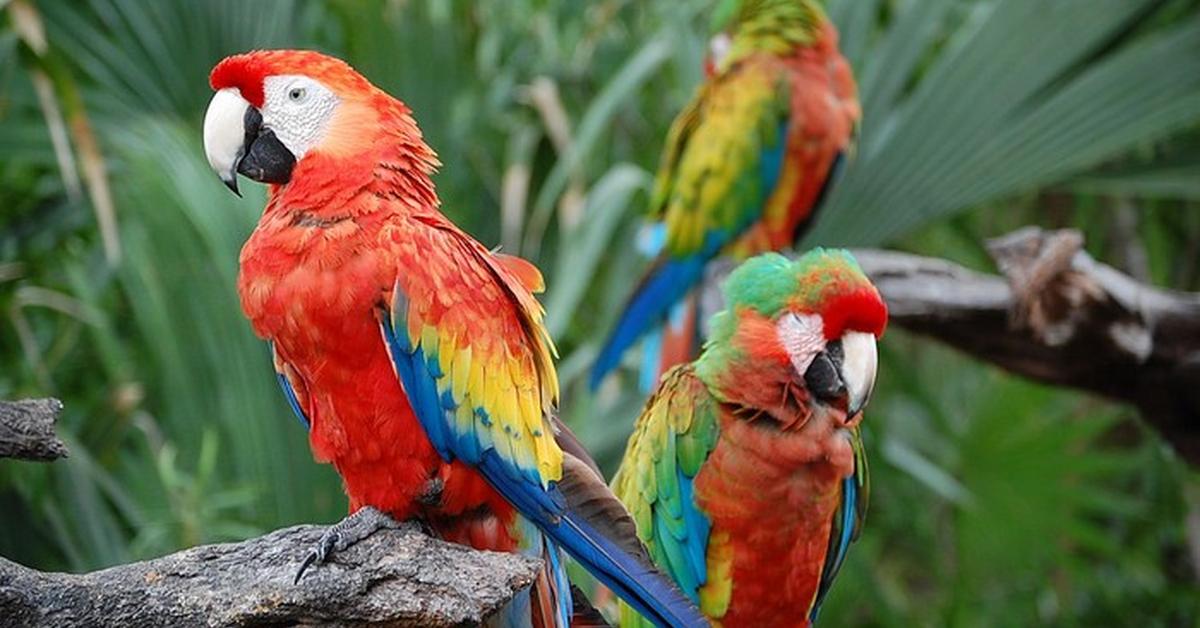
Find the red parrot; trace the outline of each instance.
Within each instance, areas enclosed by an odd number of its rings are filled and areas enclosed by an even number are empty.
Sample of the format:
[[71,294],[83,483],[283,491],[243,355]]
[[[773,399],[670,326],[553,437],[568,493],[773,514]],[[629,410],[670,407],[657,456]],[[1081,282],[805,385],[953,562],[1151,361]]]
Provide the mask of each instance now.
[[528,261],[491,252],[442,216],[431,176],[439,164],[405,104],[379,89],[341,60],[307,50],[254,51],[224,59],[210,73],[214,95],[204,122],[204,144],[210,164],[235,193],[237,173],[269,185],[269,198],[258,225],[241,251],[238,287],[242,307],[257,334],[269,341],[285,397],[307,427],[315,458],[333,464],[343,480],[353,514],[332,528],[300,570],[395,520],[420,519],[443,538],[482,549],[527,553],[543,558],[545,567],[525,599],[509,608],[508,623],[560,627],[572,621],[573,604],[560,547],[657,625],[703,625],[699,612],[654,565],[637,539],[633,523],[575,437],[554,415],[559,390],[552,346],[535,293],[543,288],[541,274]]
[[839,51],[837,33],[818,0],[723,0],[713,17],[716,28],[706,79],[670,127],[649,204],[648,247],[656,258],[633,292],[595,361],[591,381],[594,387],[618,365],[624,352],[646,334],[642,388],[649,392],[669,367],[695,358],[700,330],[693,287],[701,281],[708,261],[725,254],[739,260],[764,252],[789,247],[810,223],[849,146],[861,111],[850,65]]

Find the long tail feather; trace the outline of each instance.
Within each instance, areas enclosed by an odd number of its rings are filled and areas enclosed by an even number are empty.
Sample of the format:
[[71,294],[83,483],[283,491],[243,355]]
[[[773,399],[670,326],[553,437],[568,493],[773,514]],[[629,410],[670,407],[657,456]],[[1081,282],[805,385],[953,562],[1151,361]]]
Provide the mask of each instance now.
[[605,375],[617,367],[624,352],[651,328],[665,319],[673,305],[685,296],[692,287],[702,279],[704,266],[708,256],[696,254],[682,259],[661,261],[653,267],[630,299],[613,330],[602,347],[593,368],[589,382],[592,389],[596,388]]
[[568,456],[564,463],[563,479],[558,485],[567,499],[567,510],[556,525],[546,527],[546,532],[589,571],[645,617],[659,626],[706,626],[707,622],[693,603],[675,584],[673,580],[656,567],[636,535],[636,526],[629,514],[599,477],[580,460]]

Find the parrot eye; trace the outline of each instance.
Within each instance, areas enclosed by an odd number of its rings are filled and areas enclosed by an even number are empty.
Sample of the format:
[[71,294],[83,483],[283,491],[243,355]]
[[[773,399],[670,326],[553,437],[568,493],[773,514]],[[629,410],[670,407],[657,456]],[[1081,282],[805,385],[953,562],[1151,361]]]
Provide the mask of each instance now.
[[290,101],[298,103],[303,101],[307,95],[307,90],[302,87],[292,87],[287,94]]

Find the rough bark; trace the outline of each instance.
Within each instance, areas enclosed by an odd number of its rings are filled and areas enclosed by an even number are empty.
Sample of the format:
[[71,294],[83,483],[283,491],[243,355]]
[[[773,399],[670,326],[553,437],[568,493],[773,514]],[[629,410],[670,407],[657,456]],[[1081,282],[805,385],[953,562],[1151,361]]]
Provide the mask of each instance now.
[[341,626],[476,626],[532,583],[540,562],[512,554],[481,552],[430,538],[414,523],[397,530],[383,530],[334,557],[331,562],[310,569],[299,584],[292,584],[296,569],[326,528],[318,526],[297,526],[239,543],[201,546],[156,559],[79,575],[37,572],[0,558],[0,626],[110,627],[271,626],[316,625]]
[[0,458],[16,458],[37,461],[50,461],[68,455],[67,446],[55,435],[55,425],[63,404],[56,399],[34,399],[12,402],[0,400]]
[[[1087,391],[1132,404],[1191,464],[1200,464],[1200,294],[1169,291],[1139,282],[1109,266],[1098,262],[1082,250],[1082,236],[1073,230],[1051,231],[1027,228],[989,242],[989,250],[1004,276],[976,272],[945,260],[883,250],[855,250],[854,255],[888,302],[891,324],[936,339],[980,359],[1035,380]],[[719,283],[731,268],[728,264],[710,273],[704,293],[704,314],[721,307]]]

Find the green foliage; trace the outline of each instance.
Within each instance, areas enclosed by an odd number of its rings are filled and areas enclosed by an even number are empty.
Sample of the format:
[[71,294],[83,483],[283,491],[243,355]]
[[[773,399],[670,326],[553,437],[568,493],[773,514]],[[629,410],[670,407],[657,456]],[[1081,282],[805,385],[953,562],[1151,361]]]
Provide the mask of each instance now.
[[[582,384],[596,346],[643,264],[634,251],[636,221],[667,126],[701,76],[711,2],[350,0],[269,1],[9,0],[0,21],[0,292],[0,398],[57,394],[67,403],[63,426],[73,457],[49,466],[0,463],[0,554],[42,568],[90,569],[195,544],[237,538],[297,521],[332,521],[346,506],[333,469],[315,463],[273,380],[268,352],[241,317],[234,288],[238,251],[264,202],[259,186],[245,185],[246,199],[232,198],[204,163],[199,135],[210,66],[223,55],[256,47],[314,47],[345,57],[383,88],[407,101],[446,166],[436,179],[448,214],[483,241],[532,258],[548,274],[548,323],[562,351],[563,415],[611,473],[641,402],[632,379],[613,378],[595,397]],[[980,241],[1026,223],[1081,228],[1096,256],[1122,266],[1140,255],[1146,275],[1162,285],[1195,290],[1199,285],[1200,3],[1190,0],[833,0],[827,3],[859,77],[865,110],[858,148],[808,243],[889,244],[988,268]],[[1185,557],[1185,517],[1199,502],[1196,479],[1127,409],[1023,382],[893,330],[883,339],[879,389],[867,420],[874,486],[867,528],[822,613],[825,622],[869,625],[1120,624],[1184,625],[1199,614],[1194,575]],[[97,221],[96,196],[82,189],[79,174],[90,158],[74,127],[55,122],[31,79],[40,70],[50,75],[65,120],[82,111],[94,131],[115,206],[122,260],[111,265]],[[50,53],[36,56],[13,27],[16,5],[35,7],[45,26]]]

